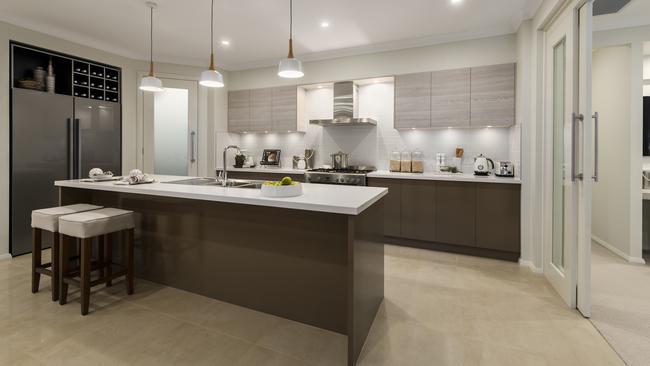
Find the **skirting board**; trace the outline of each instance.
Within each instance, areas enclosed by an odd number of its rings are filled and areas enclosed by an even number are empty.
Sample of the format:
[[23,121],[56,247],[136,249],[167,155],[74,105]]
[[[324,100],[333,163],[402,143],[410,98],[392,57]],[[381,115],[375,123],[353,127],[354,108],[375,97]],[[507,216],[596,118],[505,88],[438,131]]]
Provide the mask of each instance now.
[[630,256],[626,254],[619,249],[602,239],[592,234],[592,240],[619,256],[625,260],[631,263],[638,264],[647,264],[643,258]]
[[527,267],[534,273],[541,274],[543,273],[543,269],[535,266],[532,261],[525,260],[521,258],[520,258],[518,262],[520,266]]
[[11,254],[7,253],[5,254],[0,254],[0,261],[3,260],[8,260],[12,258]]

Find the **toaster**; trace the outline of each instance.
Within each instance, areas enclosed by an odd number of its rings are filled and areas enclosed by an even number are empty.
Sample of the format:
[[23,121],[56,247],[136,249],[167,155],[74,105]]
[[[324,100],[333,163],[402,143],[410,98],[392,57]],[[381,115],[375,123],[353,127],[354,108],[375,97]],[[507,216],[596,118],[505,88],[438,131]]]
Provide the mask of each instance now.
[[501,177],[514,177],[514,165],[512,162],[508,161],[497,161],[495,169],[495,175]]

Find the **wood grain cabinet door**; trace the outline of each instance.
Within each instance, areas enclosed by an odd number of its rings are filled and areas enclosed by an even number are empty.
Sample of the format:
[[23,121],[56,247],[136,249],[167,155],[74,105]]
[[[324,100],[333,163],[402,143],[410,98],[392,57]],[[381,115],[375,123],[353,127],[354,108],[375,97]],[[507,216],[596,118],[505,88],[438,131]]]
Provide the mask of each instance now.
[[383,228],[385,236],[397,237],[401,237],[401,190],[401,180],[389,179],[368,178],[368,186],[379,187],[384,187],[390,189],[384,200],[384,213]]
[[472,127],[484,127],[488,126],[503,127],[511,126],[515,124],[515,76],[516,64],[503,64],[471,68],[471,119],[470,123]]
[[477,183],[476,227],[477,247],[515,253],[520,253],[520,185],[511,184]]
[[259,132],[270,131],[272,128],[272,88],[265,88],[263,89],[254,89],[250,91],[251,104],[250,131]]
[[476,246],[475,224],[476,208],[476,186],[474,183],[458,182],[438,182],[436,192],[436,237],[435,241],[440,243],[453,244],[467,246]]
[[236,91],[230,91],[228,94],[228,131],[236,133],[247,132],[250,128],[250,90],[240,90]]
[[415,128],[428,128],[431,124],[431,72],[419,73],[400,75],[395,76],[394,119],[394,128],[398,129]]
[[272,130],[278,132],[297,131],[297,106],[298,102],[297,97],[297,86],[289,86],[287,87],[281,87],[273,88],[272,103]]
[[431,97],[431,127],[470,127],[470,68],[458,69],[432,72]]
[[411,239],[426,241],[435,241],[436,233],[436,195],[437,183],[432,181],[408,180],[402,180],[401,189],[401,237]]

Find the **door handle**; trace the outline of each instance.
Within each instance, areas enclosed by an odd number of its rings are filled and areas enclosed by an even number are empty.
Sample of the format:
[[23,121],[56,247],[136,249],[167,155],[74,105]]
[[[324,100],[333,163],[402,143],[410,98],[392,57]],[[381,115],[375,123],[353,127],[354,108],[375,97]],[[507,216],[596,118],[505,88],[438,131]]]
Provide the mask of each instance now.
[[578,124],[584,120],[584,115],[580,114],[574,112],[572,118],[572,141],[571,145],[572,163],[572,181],[583,180],[583,173],[578,171],[578,156],[577,149],[578,129]]
[[191,163],[195,163],[196,162],[195,153],[195,145],[196,133],[195,131],[191,131],[190,135],[190,139],[191,159],[190,158]]
[[599,144],[598,140],[599,134],[599,113],[595,112],[592,117],[594,120],[594,173],[592,177],[595,183],[599,181]]
[[74,171],[76,174],[75,179],[80,179],[82,175],[81,174],[81,148],[80,143],[81,145],[80,138],[80,122],[78,118],[73,119],[73,139],[74,153],[73,157],[74,161]]
[[74,145],[75,144],[74,139],[74,132],[73,123],[71,118],[67,118],[66,121],[67,137],[68,141],[67,146],[68,179],[74,179],[75,166],[74,161],[74,154],[75,150]]

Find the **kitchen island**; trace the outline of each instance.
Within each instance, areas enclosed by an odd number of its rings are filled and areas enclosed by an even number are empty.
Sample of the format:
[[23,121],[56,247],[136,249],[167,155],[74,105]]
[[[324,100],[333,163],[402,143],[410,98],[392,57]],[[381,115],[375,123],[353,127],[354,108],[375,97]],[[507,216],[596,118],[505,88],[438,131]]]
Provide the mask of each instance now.
[[302,196],[289,198],[268,198],[260,196],[260,190],[209,185],[169,184],[189,177],[156,176],[157,183],[130,186],[116,185],[112,182],[57,181],[62,205],[83,202],[131,210],[136,213],[136,272],[141,278],[340,333],[348,336],[348,365],[355,364],[384,295],[383,198],[387,193],[387,188],[337,186],[304,184]]

